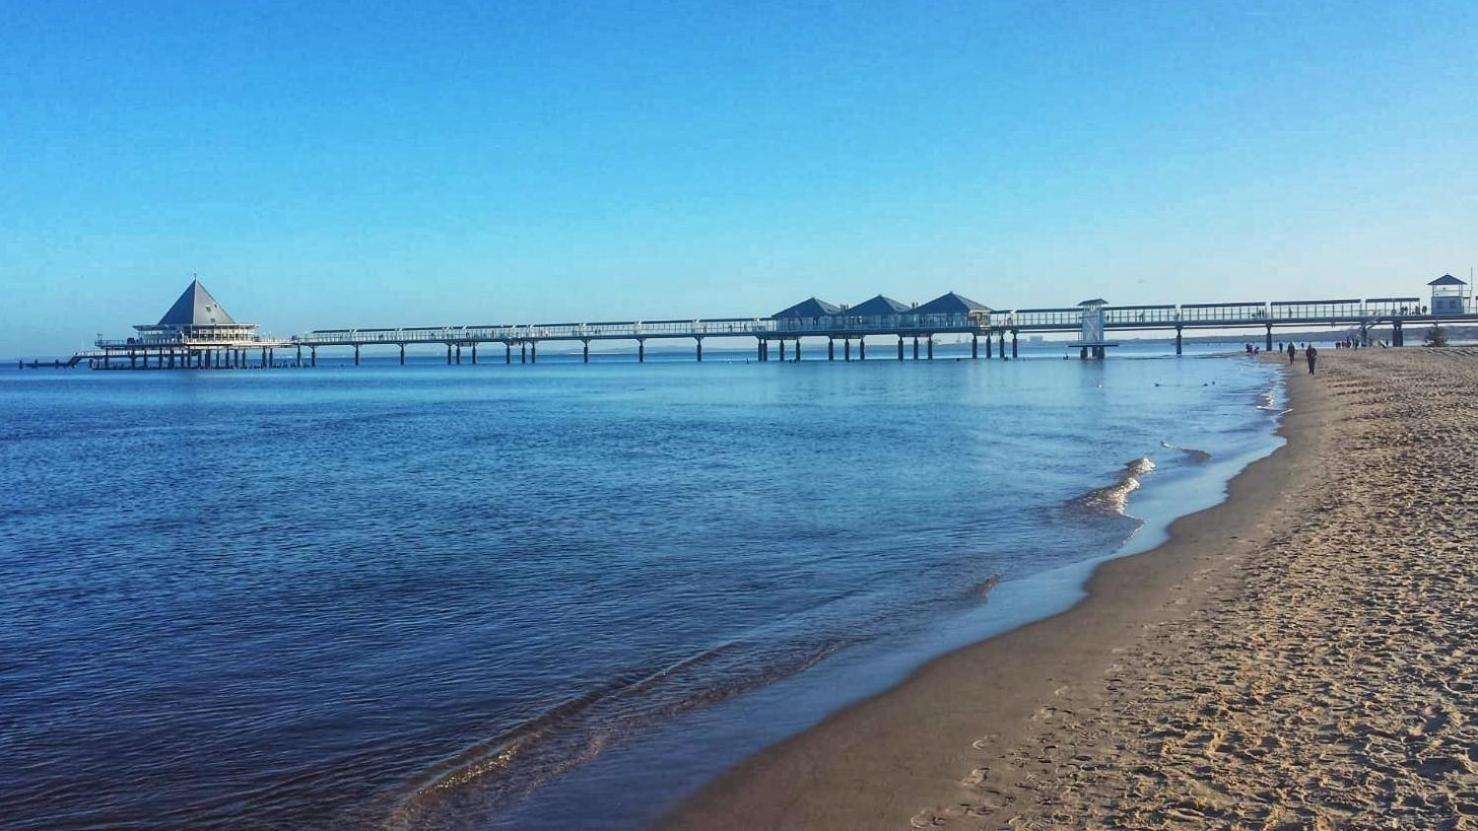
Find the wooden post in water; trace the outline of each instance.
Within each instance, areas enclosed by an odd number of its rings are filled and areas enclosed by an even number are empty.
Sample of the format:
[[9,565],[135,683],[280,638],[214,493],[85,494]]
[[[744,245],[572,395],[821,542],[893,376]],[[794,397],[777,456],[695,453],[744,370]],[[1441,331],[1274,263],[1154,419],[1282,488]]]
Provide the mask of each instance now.
[[1012,328],[1012,357],[1013,359],[1017,358],[1019,354],[1018,349],[1018,330]]
[[1004,329],[999,332],[999,348],[1000,358],[1003,360],[1007,359],[1005,339],[1006,334]]
[[639,363],[644,363],[645,355],[645,339],[638,339],[638,346],[639,344],[638,355]]
[[973,333],[972,332],[971,349],[971,359],[978,359],[978,335]]
[[472,365],[477,365],[478,361],[477,342],[473,342],[471,345],[471,361]]
[[786,358],[786,340],[782,337],[779,342],[779,347],[780,355],[779,353],[780,362],[785,362]]
[[844,361],[850,361],[850,355],[851,351],[850,346],[850,338],[844,338]]
[[933,336],[932,333],[927,336],[927,360],[933,360],[934,346]]
[[[586,339],[582,341],[582,359],[584,363],[589,363],[590,357],[590,341]],[[701,341],[700,343],[700,352],[701,350]]]
[[828,337],[827,361],[834,361],[834,337]]
[[897,358],[900,362],[904,360],[904,337],[899,334],[897,345]]
[[1183,355],[1183,327],[1179,325],[1176,326],[1175,345],[1175,352],[1177,356]]
[[919,358],[919,340],[918,336],[913,336],[913,358],[916,362]]
[[530,348],[529,352],[530,358],[530,363],[533,364],[537,362],[537,340],[530,342]]
[[700,337],[695,338],[696,344],[696,362],[702,362],[703,358],[703,339]]
[[865,361],[865,337],[859,337],[859,361]]

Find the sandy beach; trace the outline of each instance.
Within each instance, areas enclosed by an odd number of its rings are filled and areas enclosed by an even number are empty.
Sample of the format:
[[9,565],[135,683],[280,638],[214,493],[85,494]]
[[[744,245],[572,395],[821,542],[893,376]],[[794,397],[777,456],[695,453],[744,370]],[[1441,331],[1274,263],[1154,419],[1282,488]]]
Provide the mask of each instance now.
[[1324,351],[1317,376],[1309,377],[1301,362],[1288,375],[1292,409],[1281,428],[1289,444],[1234,479],[1226,503],[1175,522],[1168,543],[1148,553],[1104,564],[1090,581],[1089,597],[1072,610],[935,660],[904,683],[748,760],[689,799],[662,823],[666,829],[1189,828],[1478,828],[1478,506],[1478,349]]

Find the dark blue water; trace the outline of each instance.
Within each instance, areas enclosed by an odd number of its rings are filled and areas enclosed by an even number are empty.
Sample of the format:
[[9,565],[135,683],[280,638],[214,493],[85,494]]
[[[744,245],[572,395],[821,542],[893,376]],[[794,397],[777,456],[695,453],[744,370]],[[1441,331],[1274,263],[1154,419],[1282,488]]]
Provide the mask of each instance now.
[[[0,375],[0,619],[0,812],[8,829],[634,827],[737,759],[897,680],[928,657],[1072,602],[1092,561],[1152,541],[1170,517],[1216,501],[1228,476],[1272,447],[1277,393],[1271,369],[1239,358],[748,364],[651,352],[645,366],[610,358],[586,368],[546,350],[538,366],[368,366],[247,372],[6,372]],[[1125,464],[1148,457],[1155,467],[1130,481]]]

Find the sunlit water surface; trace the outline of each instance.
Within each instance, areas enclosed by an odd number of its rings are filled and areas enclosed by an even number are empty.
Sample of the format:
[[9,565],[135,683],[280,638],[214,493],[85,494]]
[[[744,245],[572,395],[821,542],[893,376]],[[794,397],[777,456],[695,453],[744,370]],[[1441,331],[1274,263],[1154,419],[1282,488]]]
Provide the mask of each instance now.
[[368,364],[256,372],[6,372],[0,375],[0,620],[0,800],[6,828],[636,828],[742,757],[900,679],[929,657],[1070,605],[1097,559],[1153,545],[1170,518],[1215,503],[1234,472],[1272,449],[1281,395],[1274,369],[1243,358],[1166,358],[1130,348],[1106,362],[1060,361],[1060,349],[1027,347],[1028,361],[962,361],[956,345],[931,362],[886,360],[745,364],[749,352],[711,352],[699,366],[685,354],[599,355],[592,367],[548,349],[537,366]]

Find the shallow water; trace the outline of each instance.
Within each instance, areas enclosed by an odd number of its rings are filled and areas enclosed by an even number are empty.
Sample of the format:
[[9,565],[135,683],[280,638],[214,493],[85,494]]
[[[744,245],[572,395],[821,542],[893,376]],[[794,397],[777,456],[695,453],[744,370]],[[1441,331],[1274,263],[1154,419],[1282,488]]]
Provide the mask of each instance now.
[[0,373],[0,486],[11,504],[0,518],[0,757],[7,828],[633,827],[743,756],[899,679],[926,658],[1073,602],[1092,561],[1151,543],[1173,516],[1214,502],[1235,470],[1273,448],[1278,396],[1273,369],[1244,359],[1158,358],[1134,348],[1105,363],[1055,360],[1060,350],[1026,348],[1043,360],[745,364],[746,352],[709,351],[702,366],[654,349],[643,366],[611,356],[587,368],[549,350],[536,366],[368,365],[268,372]]

